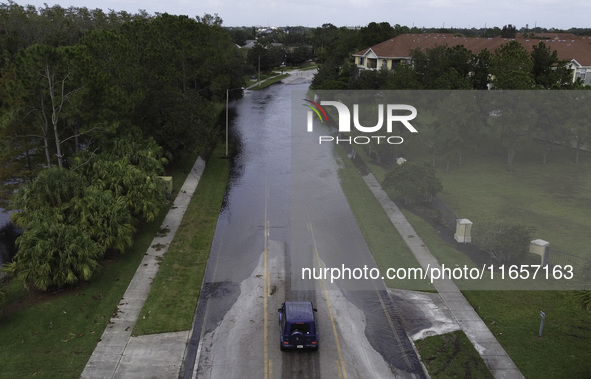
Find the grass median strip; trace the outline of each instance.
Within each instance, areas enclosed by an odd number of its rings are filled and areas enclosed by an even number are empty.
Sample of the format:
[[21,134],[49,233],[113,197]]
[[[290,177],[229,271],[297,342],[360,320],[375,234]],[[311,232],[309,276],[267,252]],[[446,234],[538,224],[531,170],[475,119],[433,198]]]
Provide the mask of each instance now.
[[179,228],[164,258],[151,290],[133,330],[133,335],[139,335],[180,331],[190,329],[202,282],[218,217],[224,197],[229,175],[230,161],[224,157],[223,145],[214,150],[207,164],[196,191],[193,196]]

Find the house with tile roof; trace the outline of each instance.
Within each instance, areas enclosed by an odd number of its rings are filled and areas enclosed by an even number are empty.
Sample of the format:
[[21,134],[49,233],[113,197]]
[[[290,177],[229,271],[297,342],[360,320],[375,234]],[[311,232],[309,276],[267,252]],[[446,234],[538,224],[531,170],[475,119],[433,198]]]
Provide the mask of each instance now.
[[476,54],[487,48],[491,53],[501,46],[513,40],[520,42],[527,51],[531,52],[534,46],[543,41],[552,51],[556,50],[560,60],[568,61],[569,68],[573,70],[573,81],[580,77],[586,85],[591,85],[591,36],[578,36],[568,33],[546,33],[535,37],[519,34],[514,38],[496,37],[492,38],[482,37],[470,37],[449,33],[427,33],[423,34],[403,34],[353,54],[357,68],[362,70],[393,69],[399,64],[403,63],[412,64],[411,51],[417,48],[424,50],[441,45],[452,47],[461,45]]

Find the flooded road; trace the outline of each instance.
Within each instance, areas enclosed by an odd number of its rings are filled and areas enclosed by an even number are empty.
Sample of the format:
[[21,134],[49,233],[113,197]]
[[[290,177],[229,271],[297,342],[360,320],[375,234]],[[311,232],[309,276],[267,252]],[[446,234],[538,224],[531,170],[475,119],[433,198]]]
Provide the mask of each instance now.
[[[302,269],[340,266],[371,267],[375,265],[338,182],[338,166],[329,144],[320,145],[310,142],[317,138],[305,131],[306,111],[292,111],[302,107],[302,99],[309,84],[278,84],[261,91],[246,91],[244,98],[234,104],[236,115],[231,126],[238,148],[224,206],[220,214],[185,363],[185,378],[363,378],[424,377],[417,357],[397,317],[382,281],[342,282],[337,285],[329,281],[302,278]],[[320,347],[318,352],[282,352],[279,348],[278,309],[283,301],[311,300],[318,310],[317,319],[320,336]]]

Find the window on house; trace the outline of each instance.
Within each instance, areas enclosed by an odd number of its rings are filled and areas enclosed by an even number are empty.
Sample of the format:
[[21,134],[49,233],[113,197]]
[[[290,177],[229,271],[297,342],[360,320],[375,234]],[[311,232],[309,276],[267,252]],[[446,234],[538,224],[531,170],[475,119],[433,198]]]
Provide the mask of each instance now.
[[364,59],[363,57],[359,57],[358,65],[363,66],[364,64]]

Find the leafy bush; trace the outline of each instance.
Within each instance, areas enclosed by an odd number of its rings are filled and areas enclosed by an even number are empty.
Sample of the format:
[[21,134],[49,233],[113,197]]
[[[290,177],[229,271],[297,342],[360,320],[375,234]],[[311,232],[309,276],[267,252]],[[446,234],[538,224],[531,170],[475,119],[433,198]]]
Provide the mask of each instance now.
[[7,264],[6,269],[9,274],[14,275],[28,285],[32,285],[39,289],[44,290],[62,287],[76,283],[81,280],[89,280],[100,267],[99,262],[104,249],[90,238],[79,226],[56,222],[55,216],[47,215],[30,223],[31,229],[26,231],[17,241],[19,250],[13,262]]
[[157,189],[157,175],[163,171],[161,149],[150,140],[137,140],[115,144],[117,152],[107,150],[101,154],[81,153],[74,158],[78,170],[55,167],[44,169],[35,180],[21,188],[12,198],[12,207],[21,210],[13,215],[13,221],[25,231],[17,240],[18,251],[10,264],[5,267],[7,272],[23,281],[26,286],[33,286],[42,290],[58,288],[89,280],[100,267],[100,262],[109,248],[122,251],[133,243],[134,224],[139,220],[152,221],[161,209],[165,196]]
[[387,174],[383,184],[383,188],[388,189],[394,189],[404,198],[407,203],[418,203],[430,201],[435,195],[443,189],[442,182],[435,176],[435,168],[431,165],[425,162],[407,162],[396,166],[391,172]]
[[512,225],[491,221],[475,223],[472,229],[473,237],[473,242],[482,249],[489,253],[492,258],[500,262],[513,260],[525,256],[529,250],[529,246],[535,228],[522,225]]

